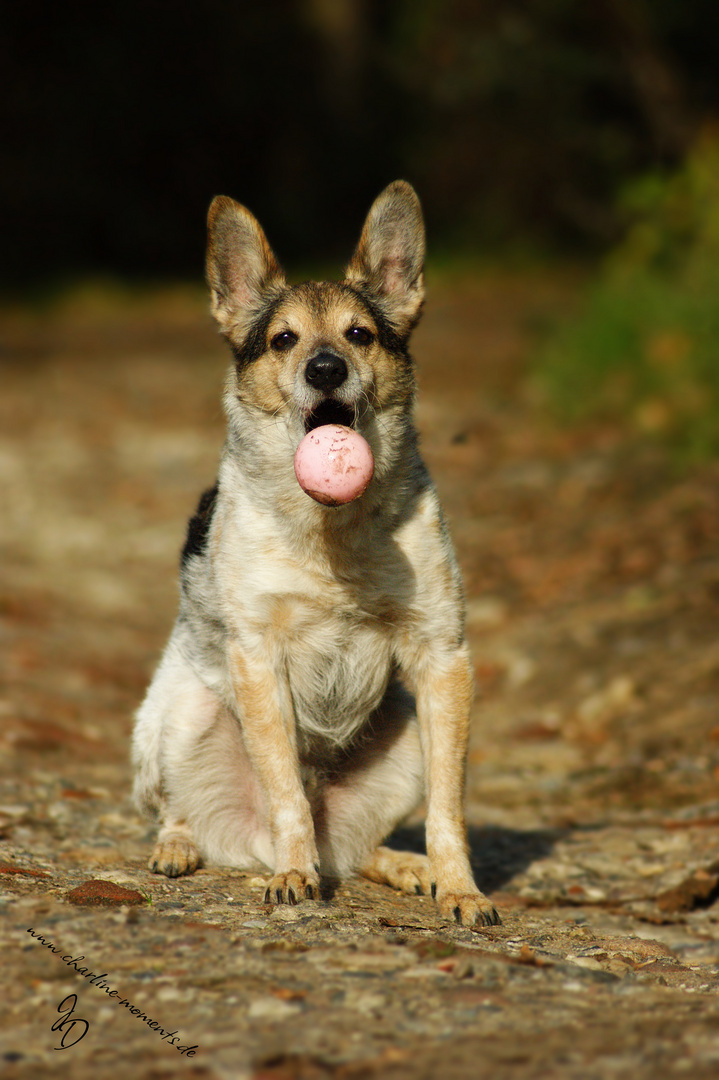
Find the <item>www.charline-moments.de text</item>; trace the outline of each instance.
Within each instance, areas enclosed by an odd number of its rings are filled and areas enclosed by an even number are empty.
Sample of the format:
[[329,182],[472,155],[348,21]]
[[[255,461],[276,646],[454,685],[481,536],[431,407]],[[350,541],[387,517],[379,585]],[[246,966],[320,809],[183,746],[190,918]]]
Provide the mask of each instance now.
[[[172,1045],[185,1057],[194,1057],[199,1046],[180,1045],[181,1041],[177,1031],[167,1031],[156,1021],[147,1015],[143,1010],[136,1007],[126,998],[122,998],[117,990],[112,989],[108,983],[103,981],[107,977],[107,973],[96,975],[86,967],[79,967],[79,963],[85,959],[83,955],[76,957],[67,955],[59,957],[61,961],[107,994],[111,998],[115,999],[117,1004],[127,1009],[131,1015],[135,1016],[160,1035],[162,1040],[168,1041],[168,1045]],[[27,932],[35,939],[54,953],[59,955],[62,950],[30,927]]]

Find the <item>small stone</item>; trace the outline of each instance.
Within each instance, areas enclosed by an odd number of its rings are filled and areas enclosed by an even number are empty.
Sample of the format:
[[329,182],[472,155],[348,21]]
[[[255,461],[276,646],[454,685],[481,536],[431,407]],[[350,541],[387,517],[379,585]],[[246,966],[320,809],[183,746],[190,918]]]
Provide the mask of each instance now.
[[569,953],[566,959],[570,962],[580,967],[594,971],[599,971],[603,970],[601,963],[596,958],[588,956],[573,956]]
[[300,917],[300,913],[296,906],[284,905],[279,904],[271,912],[271,917],[275,920],[286,922],[296,922]]
[[380,1014],[386,1009],[388,1000],[386,995],[376,992],[368,991],[355,995],[357,996],[349,995],[346,999],[346,1006],[359,1013],[368,1014],[376,1013]]
[[250,1004],[247,1014],[249,1018],[268,1021],[276,1021],[283,1020],[300,1012],[302,1007],[295,1003],[281,1000],[275,997],[263,997],[257,999]]
[[[698,907],[711,905],[719,896],[719,875],[702,869],[698,869],[674,888],[667,889],[656,896],[656,903],[660,910],[666,913],[674,913],[693,910]],[[716,869],[713,865],[712,871]]]
[[581,720],[587,722],[597,721],[608,717],[621,711],[631,704],[635,697],[636,689],[634,681],[626,676],[617,676],[604,687],[586,698],[579,705],[577,711]]

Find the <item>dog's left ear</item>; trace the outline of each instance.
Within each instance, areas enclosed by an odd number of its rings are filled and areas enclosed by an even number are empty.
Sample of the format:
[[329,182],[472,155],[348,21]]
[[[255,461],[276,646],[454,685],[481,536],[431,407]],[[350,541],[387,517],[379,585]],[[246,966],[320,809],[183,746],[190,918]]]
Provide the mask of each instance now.
[[410,184],[400,180],[389,185],[375,200],[365,221],[357,248],[345,272],[348,282],[371,294],[372,298],[396,331],[404,336],[412,329],[419,317],[424,296],[423,271],[425,252],[425,234],[421,208],[418,197]]

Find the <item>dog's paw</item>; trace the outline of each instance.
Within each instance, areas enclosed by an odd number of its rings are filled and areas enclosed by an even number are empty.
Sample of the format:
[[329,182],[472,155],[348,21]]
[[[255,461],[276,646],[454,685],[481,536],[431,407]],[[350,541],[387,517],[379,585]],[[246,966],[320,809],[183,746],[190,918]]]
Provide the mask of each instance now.
[[154,873],[162,873],[169,877],[176,877],[193,873],[197,868],[200,862],[200,854],[194,843],[187,836],[180,834],[175,834],[158,841],[148,863],[148,869]]
[[[451,892],[439,893],[436,897],[440,912],[443,917],[465,926],[482,925],[486,926],[499,925],[501,920],[497,910],[489,899],[478,891],[470,893],[457,893]],[[433,887],[433,896],[435,891]]]
[[289,872],[276,874],[271,878],[266,887],[264,898],[264,903],[286,904],[295,905],[304,899],[315,900],[320,899],[320,888],[319,877],[315,875],[304,874],[296,870],[290,870]]
[[386,883],[393,888],[407,895],[429,894],[431,886],[431,880],[429,868],[429,862],[426,856],[407,852],[397,852],[398,859],[395,864],[388,868],[386,876]]
[[407,895],[429,894],[431,886],[429,863],[427,856],[411,852],[397,851],[384,847],[378,847],[361,868],[362,875],[375,882],[387,885]]

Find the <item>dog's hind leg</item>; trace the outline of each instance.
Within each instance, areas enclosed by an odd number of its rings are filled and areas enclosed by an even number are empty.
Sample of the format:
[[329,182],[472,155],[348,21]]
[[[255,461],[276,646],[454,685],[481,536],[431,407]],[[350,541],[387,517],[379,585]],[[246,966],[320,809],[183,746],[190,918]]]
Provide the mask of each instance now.
[[137,712],[132,742],[132,761],[134,768],[134,800],[139,810],[151,816],[158,816],[163,820],[171,787],[167,781],[168,766],[177,755],[174,750],[178,742],[181,754],[185,749],[189,738],[195,738],[211,724],[217,707],[216,699],[200,681],[183,656],[180,646],[180,636],[176,629],[168,644],[142,704]]
[[405,893],[430,892],[430,879],[427,857],[419,854],[395,851],[379,845],[420,802],[423,794],[423,761],[412,696],[397,684],[392,684],[380,708],[372,719],[372,732],[360,748],[353,753],[349,763],[323,789],[315,817],[322,870],[326,876],[345,877],[356,871],[376,882],[389,885]]
[[133,759],[135,767],[135,800],[140,809],[154,813],[160,820],[158,839],[148,864],[151,871],[172,877],[192,873],[202,861],[244,868],[273,867],[274,857],[264,797],[248,756],[237,716],[199,678],[182,653],[179,629],[171,640],[138,715],[133,742]]
[[391,849],[383,846],[378,846],[359,869],[361,875],[372,881],[389,886],[405,894],[431,894],[431,879],[428,857],[422,854]]
[[138,808],[160,817],[161,826],[156,845],[148,865],[150,870],[173,877],[194,872],[200,861],[200,853],[181,809],[177,804],[177,763],[184,760],[200,735],[211,727],[217,714],[218,704],[216,697],[199,681],[182,656],[174,637],[167,648],[143,703],[138,711],[133,739],[133,761],[135,768],[134,796]]

